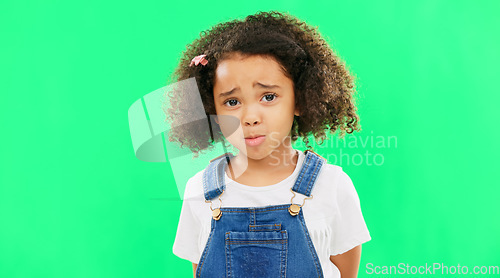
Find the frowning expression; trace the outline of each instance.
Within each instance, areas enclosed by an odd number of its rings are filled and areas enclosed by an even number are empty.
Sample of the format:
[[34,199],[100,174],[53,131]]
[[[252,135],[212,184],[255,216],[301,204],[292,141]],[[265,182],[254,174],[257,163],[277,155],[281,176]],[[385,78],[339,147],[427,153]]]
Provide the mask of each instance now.
[[214,85],[214,100],[217,115],[232,116],[233,122],[238,121],[239,126],[236,132],[228,136],[225,130],[224,116],[219,117],[219,123],[227,140],[241,152],[256,159],[262,158],[274,151],[284,151],[289,147],[289,136],[295,115],[300,115],[295,107],[294,86],[293,81],[286,76],[280,64],[273,57],[256,55],[245,56],[236,53],[218,63]]

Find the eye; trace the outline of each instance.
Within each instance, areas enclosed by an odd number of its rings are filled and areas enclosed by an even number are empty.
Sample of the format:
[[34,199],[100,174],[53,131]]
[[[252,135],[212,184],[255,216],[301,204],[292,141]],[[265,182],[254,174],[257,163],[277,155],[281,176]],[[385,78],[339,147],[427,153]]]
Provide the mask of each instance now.
[[[226,100],[223,104],[224,105],[232,107],[234,107],[239,101],[235,99],[230,99]],[[231,105],[227,105],[228,103]],[[230,104],[235,104],[233,105]]]
[[268,100],[265,102],[270,102],[277,98],[277,95],[274,93],[269,93],[271,94],[265,94],[267,95],[263,96],[263,99]]

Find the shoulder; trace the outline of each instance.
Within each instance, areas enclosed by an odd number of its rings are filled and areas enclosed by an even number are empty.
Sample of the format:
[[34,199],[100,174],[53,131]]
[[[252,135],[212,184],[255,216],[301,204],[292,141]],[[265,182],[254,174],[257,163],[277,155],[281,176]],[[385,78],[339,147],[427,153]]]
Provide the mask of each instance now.
[[191,213],[181,214],[181,218],[186,218],[197,219],[196,223],[202,223],[203,219],[206,218],[207,210],[209,204],[205,203],[204,195],[202,178],[204,170],[198,172],[187,181],[184,192],[183,205],[183,209]]
[[184,200],[195,200],[202,199],[204,198],[203,193],[203,172],[206,170],[204,169],[198,172],[187,181],[184,193]]
[[344,175],[346,175],[341,166],[331,164],[326,162],[322,166],[322,168],[318,176],[318,183],[326,183],[330,185],[329,187],[331,187],[336,184],[340,176],[340,178]]
[[324,219],[329,219],[337,215],[338,211],[337,187],[342,186],[338,184],[342,182],[339,178],[339,175],[343,172],[342,167],[328,163],[324,163],[318,175],[312,192],[313,198],[311,201],[306,201],[304,211],[306,219],[310,223]]
[[354,186],[350,177],[344,170],[341,166],[335,165],[328,163],[322,165],[322,169],[319,174],[316,186],[319,187],[314,190],[321,194],[326,194],[332,198],[332,194],[336,196],[346,194],[356,194]]
[[210,171],[209,175],[213,175],[212,171],[215,171],[215,168],[223,157],[228,155],[231,156],[233,155],[230,153],[225,153],[215,158],[211,159],[207,166],[203,169],[199,171],[194,175],[187,181],[184,193],[184,199],[189,199],[204,200],[204,183],[207,182],[203,180],[208,177],[204,174],[208,171]]
[[342,172],[343,172],[343,168],[340,166],[331,164],[327,162],[325,163],[324,163],[321,170],[320,175],[325,176],[331,178],[333,178],[337,176]]

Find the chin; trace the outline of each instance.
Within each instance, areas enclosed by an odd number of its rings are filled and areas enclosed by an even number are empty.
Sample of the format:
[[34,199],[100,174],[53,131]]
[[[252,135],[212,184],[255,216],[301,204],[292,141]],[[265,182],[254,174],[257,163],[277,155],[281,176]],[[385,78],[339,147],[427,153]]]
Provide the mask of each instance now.
[[248,148],[249,149],[247,149],[243,151],[240,150],[240,153],[244,155],[250,159],[255,160],[261,160],[267,157],[271,154],[271,151],[269,149],[263,148],[257,150]]

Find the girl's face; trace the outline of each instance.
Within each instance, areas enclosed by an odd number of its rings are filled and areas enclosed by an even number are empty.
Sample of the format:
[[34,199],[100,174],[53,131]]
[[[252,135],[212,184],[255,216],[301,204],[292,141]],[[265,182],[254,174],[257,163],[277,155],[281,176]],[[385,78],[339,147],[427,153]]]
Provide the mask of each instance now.
[[[236,53],[229,58],[222,61],[218,64],[215,75],[214,90],[214,99],[216,111],[221,129],[227,140],[235,147],[249,158],[259,160],[274,154],[276,159],[291,149],[291,140],[289,136],[295,115],[300,115],[295,107],[295,101],[293,81],[284,74],[279,63],[275,59],[256,55],[246,57]],[[248,137],[258,137],[253,140]]]

